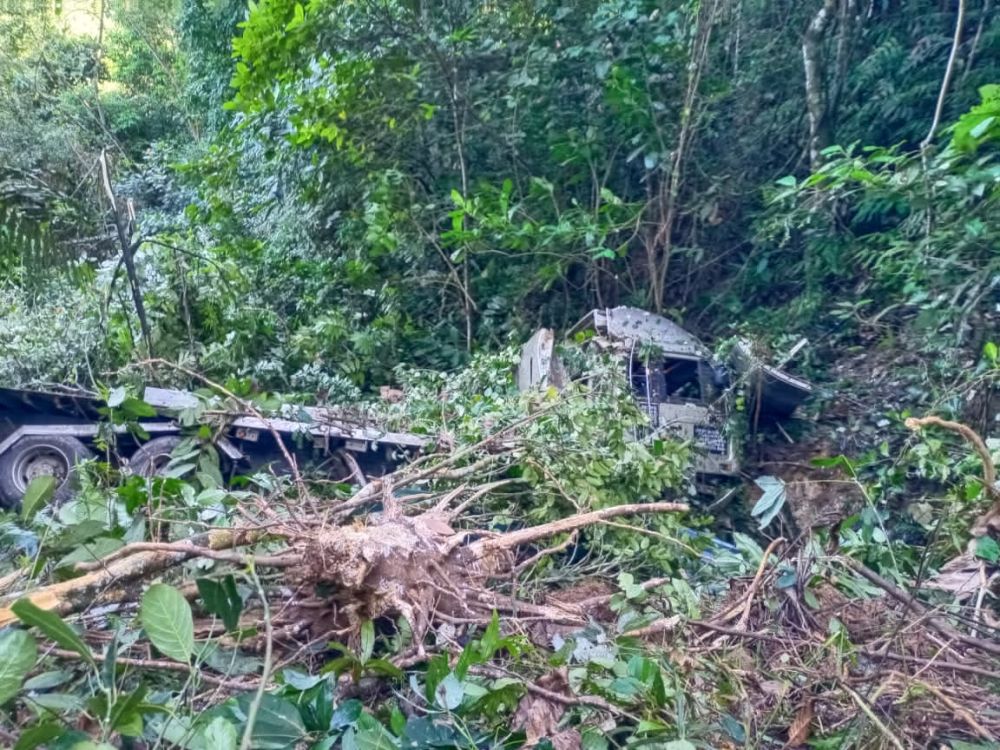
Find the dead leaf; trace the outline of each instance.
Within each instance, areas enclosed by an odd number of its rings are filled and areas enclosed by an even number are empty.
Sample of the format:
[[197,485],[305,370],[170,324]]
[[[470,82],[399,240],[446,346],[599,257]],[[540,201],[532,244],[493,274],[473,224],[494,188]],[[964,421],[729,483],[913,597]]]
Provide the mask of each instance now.
[[[582,742],[581,734],[573,729],[558,731],[558,725],[565,712],[565,705],[551,700],[543,696],[528,692],[521,700],[514,715],[512,725],[514,729],[523,729],[526,735],[526,748],[536,745],[543,739],[548,739],[555,750],[580,750]],[[538,686],[553,692],[563,693],[568,691],[568,676],[565,669],[550,672],[539,679]]]
[[796,747],[804,744],[808,741],[811,730],[811,726],[814,716],[811,701],[807,700],[799,709],[788,731],[788,739],[786,747]]
[[970,553],[964,553],[945,564],[936,575],[931,577],[923,583],[924,587],[950,592],[955,596],[957,602],[969,597],[976,593],[981,584],[979,568],[981,564]]
[[405,397],[403,390],[396,389],[389,386],[381,386],[379,389],[381,399],[390,403],[400,403]]

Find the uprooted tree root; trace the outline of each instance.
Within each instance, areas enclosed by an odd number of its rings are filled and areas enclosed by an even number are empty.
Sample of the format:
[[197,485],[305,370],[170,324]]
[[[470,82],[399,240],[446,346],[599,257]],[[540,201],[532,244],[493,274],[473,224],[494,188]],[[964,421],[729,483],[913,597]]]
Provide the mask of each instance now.
[[[584,513],[534,527],[498,534],[483,530],[455,530],[452,525],[463,507],[450,508],[446,501],[418,514],[405,515],[387,480],[380,483],[383,510],[340,525],[280,525],[266,530],[218,529],[176,543],[133,543],[97,561],[76,566],[83,576],[0,599],[0,627],[17,620],[10,607],[19,598],[26,598],[41,608],[67,615],[98,605],[137,600],[143,582],[193,557],[282,569],[285,584],[330,590],[325,609],[310,599],[304,607],[291,602],[285,616],[297,611],[304,618],[321,620],[327,627],[333,618],[344,630],[353,631],[365,620],[402,616],[408,621],[418,644],[436,620],[487,621],[494,610],[527,612],[553,621],[584,625],[585,619],[569,607],[537,605],[508,598],[492,591],[488,583],[500,577],[509,578],[515,566],[517,548],[621,516],[687,511],[686,504],[667,502],[622,505]],[[276,553],[253,555],[235,549],[266,539],[283,539],[287,545]],[[451,492],[444,499],[459,499],[463,494]],[[372,495],[369,484],[360,494]]]
[[[572,633],[598,620],[612,630],[616,616],[607,608],[615,589],[596,586],[526,602],[510,582],[543,557],[565,550],[577,532],[622,516],[682,512],[688,507],[680,503],[629,504],[576,514],[541,525],[499,533],[480,527],[467,512],[491,492],[512,487],[504,469],[507,448],[483,444],[442,457],[418,461],[393,475],[367,482],[350,498],[321,506],[309,498],[257,498],[257,507],[240,507],[246,527],[215,529],[174,543],[132,543],[98,560],[76,565],[77,578],[0,597],[0,628],[17,620],[10,607],[21,597],[60,615],[86,614],[102,604],[134,605],[151,579],[175,575],[182,564],[199,557],[251,569],[264,580],[269,608],[246,610],[240,625],[243,632],[266,623],[266,646],[277,650],[279,663],[294,664],[311,643],[346,642],[357,646],[365,622],[406,620],[412,632],[409,649],[390,658],[403,668],[429,658],[424,649],[450,652],[457,629],[485,624],[499,611],[506,629],[522,633],[547,646],[553,632]],[[754,575],[733,582],[730,599],[712,618],[687,620],[662,605],[663,617],[620,634],[663,647],[659,653],[685,681],[684,692],[701,693],[701,709],[717,724],[734,715],[742,725],[796,748],[812,738],[840,733],[870,739],[872,747],[922,747],[929,738],[958,735],[991,742],[1000,735],[1000,703],[991,687],[999,678],[1000,649],[985,622],[947,616],[848,557],[825,561],[826,579],[808,593],[820,601],[807,606],[805,586],[815,559],[807,548],[778,539],[768,547]],[[562,737],[570,748],[580,744],[561,719],[573,705],[618,720],[635,720],[628,711],[600,696],[575,694],[564,673],[535,668],[513,721],[531,737]],[[266,668],[263,677],[241,678],[199,670],[198,678],[217,690],[263,690],[270,682]],[[881,598],[846,597],[835,584],[841,574],[860,576],[885,593]],[[118,655],[119,663],[147,670],[190,671],[189,665],[132,653]],[[801,572],[792,588],[778,580],[789,565]],[[668,580],[658,578],[638,585],[653,597]],[[245,651],[265,646],[264,634],[239,641]],[[490,664],[476,667],[485,676],[504,677],[506,673]],[[201,633],[221,635],[216,624],[204,620],[197,625]],[[74,653],[57,649],[48,653],[61,658],[78,658]]]

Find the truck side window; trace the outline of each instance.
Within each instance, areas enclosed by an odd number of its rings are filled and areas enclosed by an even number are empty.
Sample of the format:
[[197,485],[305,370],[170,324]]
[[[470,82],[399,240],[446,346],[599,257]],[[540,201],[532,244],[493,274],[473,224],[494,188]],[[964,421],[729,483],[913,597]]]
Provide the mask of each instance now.
[[664,361],[663,371],[666,387],[666,396],[670,398],[688,400],[700,400],[702,397],[699,373],[699,362],[685,359],[668,359]]

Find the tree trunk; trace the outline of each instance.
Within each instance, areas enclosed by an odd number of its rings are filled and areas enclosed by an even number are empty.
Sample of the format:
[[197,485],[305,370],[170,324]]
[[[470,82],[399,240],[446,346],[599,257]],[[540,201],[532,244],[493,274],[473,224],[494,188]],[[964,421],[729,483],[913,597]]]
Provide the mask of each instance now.
[[821,152],[830,142],[826,87],[823,62],[822,41],[836,10],[837,0],[824,0],[824,4],[811,21],[804,35],[802,46],[806,95],[806,104],[810,129],[809,138],[809,154],[811,168],[816,169],[819,165]]

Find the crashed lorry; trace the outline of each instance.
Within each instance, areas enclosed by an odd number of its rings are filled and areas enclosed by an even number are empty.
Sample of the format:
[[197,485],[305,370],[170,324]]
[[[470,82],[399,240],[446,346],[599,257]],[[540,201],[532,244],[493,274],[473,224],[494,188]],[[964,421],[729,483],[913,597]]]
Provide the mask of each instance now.
[[[77,392],[53,392],[0,388],[0,507],[17,507],[33,479],[48,475],[57,478],[54,502],[63,502],[73,494],[75,465],[99,455],[97,446],[106,440],[109,431],[116,433],[115,450],[122,470],[151,478],[166,469],[176,448],[181,445],[185,410],[198,410],[200,401],[197,395],[184,391],[147,387],[142,399],[155,413],[132,424],[115,424],[108,421],[106,403],[97,397]],[[228,477],[264,471],[290,473],[284,453],[289,452],[299,464],[307,462],[338,481],[353,481],[359,472],[366,476],[382,475],[422,449],[428,438],[412,434],[382,430],[350,418],[341,410],[304,406],[278,418],[250,412],[215,412],[209,415],[215,428],[213,442]],[[140,441],[137,433],[148,437]]]
[[[633,308],[621,307],[592,311],[567,333],[572,339],[583,333],[586,344],[616,356],[628,375],[638,404],[650,416],[650,431],[638,440],[659,434],[686,441],[695,448],[694,470],[703,477],[738,475],[738,454],[734,441],[724,428],[734,387],[741,383],[750,398],[749,414],[784,420],[812,392],[811,384],[758,361],[745,343],[736,344],[728,368],[714,361],[710,350],[694,336],[666,318]],[[115,452],[127,472],[150,477],[164,470],[183,439],[183,413],[198,408],[199,398],[190,392],[148,387],[142,397],[155,413],[133,425],[112,424],[106,419],[107,407],[99,397],[79,393],[0,388],[0,507],[16,508],[34,478],[53,475],[57,481],[54,500],[58,503],[73,495],[75,465],[96,456],[109,431],[116,432]],[[216,413],[215,446],[229,476],[269,469],[278,473],[289,471],[281,445],[293,454],[296,462],[308,463],[337,481],[383,474],[421,451],[429,442],[426,436],[382,430],[363,420],[349,420],[341,410],[307,406],[282,417],[266,417],[258,413]],[[560,386],[564,377],[552,329],[541,329],[525,344],[515,378],[519,389]],[[137,426],[148,437],[139,441]]]
[[[593,310],[567,332],[567,340],[579,340],[618,359],[627,374],[637,403],[649,417],[649,430],[637,439],[663,436],[686,442],[694,448],[693,469],[703,478],[737,476],[740,468],[736,440],[726,426],[733,413],[736,392],[745,394],[745,412],[755,427],[763,423],[787,420],[813,391],[811,383],[764,363],[754,354],[750,341],[737,340],[724,363],[716,361],[711,350],[692,334],[667,318],[631,307]],[[524,346],[516,377],[519,390],[562,385],[567,375],[559,359],[554,331],[540,328]]]

